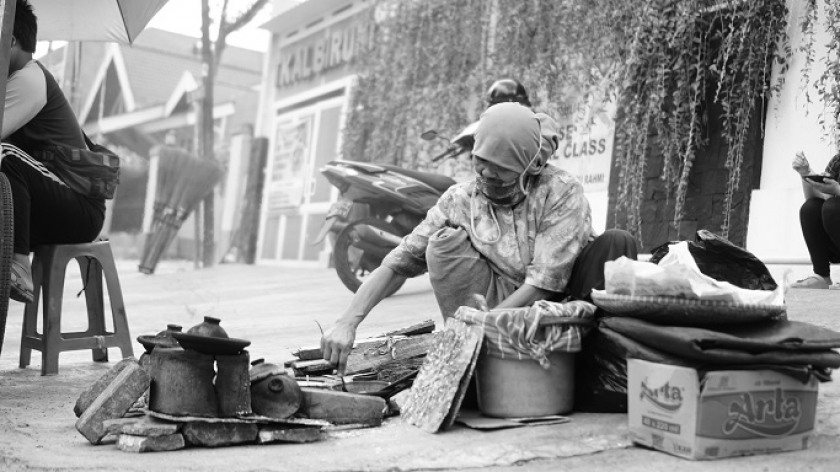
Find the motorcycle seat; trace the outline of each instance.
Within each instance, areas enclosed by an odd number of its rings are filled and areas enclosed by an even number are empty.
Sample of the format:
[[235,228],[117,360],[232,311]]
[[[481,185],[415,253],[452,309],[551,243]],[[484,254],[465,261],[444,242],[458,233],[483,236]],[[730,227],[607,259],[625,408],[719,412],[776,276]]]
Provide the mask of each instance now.
[[405,169],[397,166],[382,164],[375,164],[390,171],[404,175],[408,177],[413,178],[441,192],[446,191],[451,186],[457,182],[449,177],[442,175]]

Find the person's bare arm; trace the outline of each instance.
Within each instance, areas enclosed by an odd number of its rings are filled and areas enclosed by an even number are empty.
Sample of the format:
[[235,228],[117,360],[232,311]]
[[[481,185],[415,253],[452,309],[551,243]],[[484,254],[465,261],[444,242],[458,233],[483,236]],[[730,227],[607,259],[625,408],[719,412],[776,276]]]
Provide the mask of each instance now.
[[346,368],[346,363],[353,346],[357,328],[373,308],[385,298],[390,288],[406,279],[406,277],[397,274],[391,269],[381,265],[365,280],[356,293],[346,311],[323,335],[321,341],[321,348],[324,359],[336,366],[339,375],[343,375]]
[[15,72],[8,79],[4,105],[4,117],[0,139],[4,140],[35,117],[46,103],[46,80],[40,68],[36,67],[27,67]]
[[523,307],[532,305],[535,301],[547,299],[553,296],[556,292],[551,291],[539,288],[529,284],[524,284],[520,287],[495,307],[493,308],[510,308]]
[[816,173],[811,168],[808,160],[803,152],[799,150],[792,164],[792,168],[799,174],[801,178],[804,197],[807,199],[812,198],[827,198],[827,195],[820,191],[818,187],[814,185],[814,182],[804,178],[807,175],[812,175]]

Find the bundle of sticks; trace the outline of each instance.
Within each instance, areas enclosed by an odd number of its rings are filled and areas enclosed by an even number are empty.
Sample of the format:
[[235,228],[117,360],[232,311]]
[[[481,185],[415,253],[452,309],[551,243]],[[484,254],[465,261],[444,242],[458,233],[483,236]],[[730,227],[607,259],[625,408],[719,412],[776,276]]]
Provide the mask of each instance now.
[[223,172],[221,165],[213,159],[202,159],[180,148],[169,146],[157,146],[150,151],[152,158],[158,157],[157,183],[155,193],[154,213],[150,233],[146,239],[139,267],[140,272],[149,274],[153,273],[157,264],[176,236],[182,224],[199,203],[211,192],[221,179]]

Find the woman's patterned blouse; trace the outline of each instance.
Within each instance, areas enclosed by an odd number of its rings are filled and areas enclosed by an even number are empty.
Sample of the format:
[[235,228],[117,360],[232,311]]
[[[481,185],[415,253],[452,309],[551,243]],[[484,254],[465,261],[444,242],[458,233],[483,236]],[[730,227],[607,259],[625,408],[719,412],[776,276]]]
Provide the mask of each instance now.
[[[525,200],[512,208],[493,207],[484,195],[476,191],[474,181],[456,184],[449,188],[428,212],[423,222],[404,238],[399,246],[386,256],[382,264],[399,274],[411,277],[424,273],[427,269],[425,254],[429,239],[437,230],[447,226],[464,229],[468,233],[471,243],[482,256],[487,259],[502,277],[519,288],[523,283],[547,290],[562,292],[568,283],[575,260],[581,251],[595,236],[591,223],[590,207],[579,181],[565,171],[548,164],[536,178]],[[523,260],[519,245],[520,238],[528,238],[529,260]],[[471,225],[471,202],[475,220]],[[495,213],[497,226],[491,212]]]

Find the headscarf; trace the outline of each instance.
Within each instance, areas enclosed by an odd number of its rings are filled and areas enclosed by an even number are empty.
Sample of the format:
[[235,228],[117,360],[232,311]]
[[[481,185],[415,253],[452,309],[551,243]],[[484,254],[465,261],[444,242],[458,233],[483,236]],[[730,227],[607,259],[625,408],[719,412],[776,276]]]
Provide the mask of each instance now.
[[541,113],[535,113],[520,104],[511,102],[493,105],[482,114],[475,135],[474,155],[504,168],[518,173],[539,174],[545,164],[558,147],[557,125],[550,117]]

